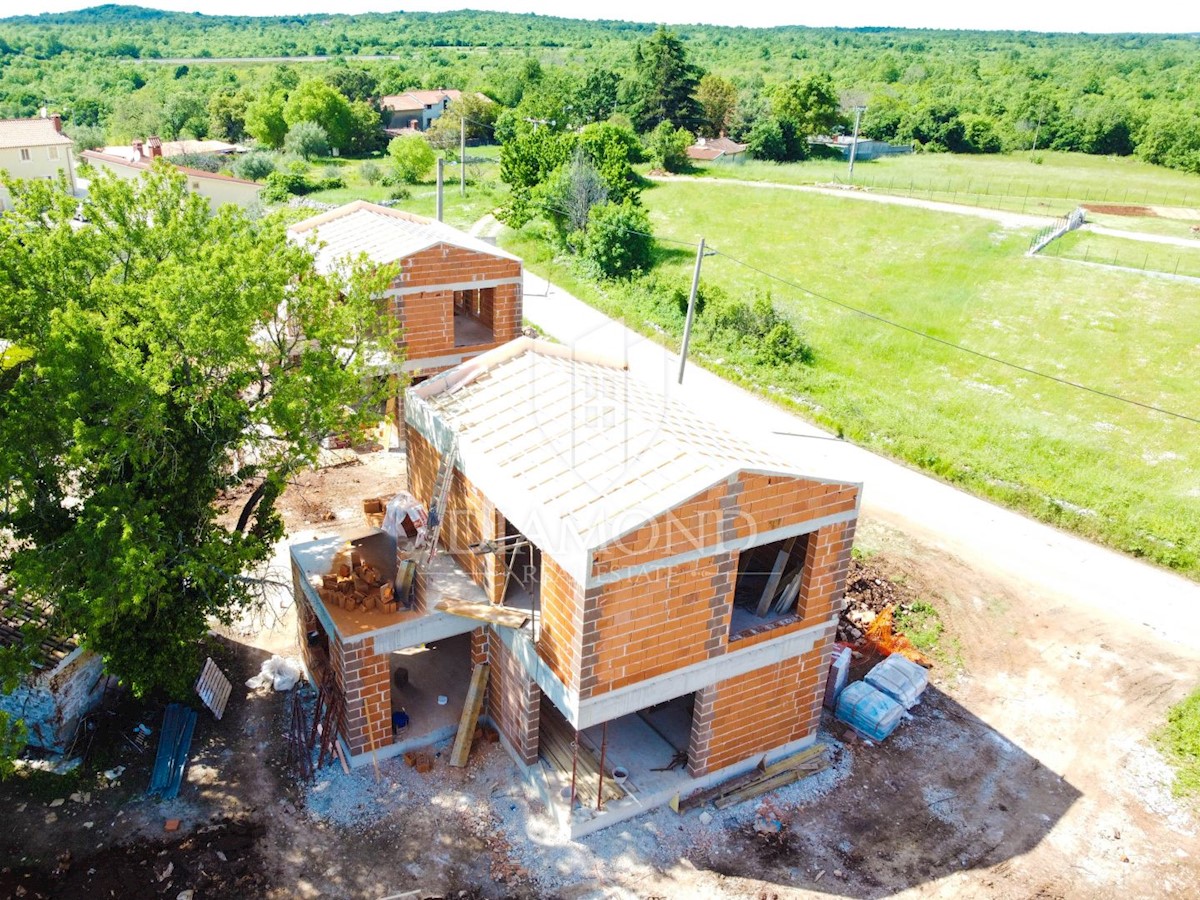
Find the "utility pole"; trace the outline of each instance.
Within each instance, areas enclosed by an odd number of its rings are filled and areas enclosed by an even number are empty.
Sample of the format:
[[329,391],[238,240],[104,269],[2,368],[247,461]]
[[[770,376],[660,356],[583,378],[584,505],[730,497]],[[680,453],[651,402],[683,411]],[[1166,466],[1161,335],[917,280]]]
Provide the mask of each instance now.
[[694,320],[696,302],[702,262],[705,255],[705,241],[703,237],[699,242],[688,304],[679,365],[678,383],[682,384],[690,340],[690,336]]
[[465,196],[465,168],[466,164],[465,155],[465,119],[460,114],[460,152],[459,156],[460,174],[460,196]]
[[444,158],[439,157],[437,160],[436,173],[436,218],[439,222],[443,221],[443,196],[444,174]]
[[857,147],[861,117],[866,107],[864,106],[855,106],[855,114],[856,112],[852,142],[849,157],[849,165],[848,180],[852,181],[853,177],[854,165],[857,153]]

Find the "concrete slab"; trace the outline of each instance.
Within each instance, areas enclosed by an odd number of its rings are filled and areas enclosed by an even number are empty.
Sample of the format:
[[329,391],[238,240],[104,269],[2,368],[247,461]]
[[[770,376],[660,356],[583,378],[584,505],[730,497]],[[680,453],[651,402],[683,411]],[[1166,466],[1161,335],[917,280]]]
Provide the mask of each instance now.
[[[417,743],[422,746],[452,737],[456,732],[468,689],[471,673],[470,636],[463,634],[432,643],[391,653],[389,659],[393,680],[391,702],[393,711],[404,710],[409,716],[409,726],[395,734],[396,742]],[[395,686],[394,675],[399,668],[407,670],[407,684],[400,689]],[[447,704],[438,704],[439,695],[447,698]]]

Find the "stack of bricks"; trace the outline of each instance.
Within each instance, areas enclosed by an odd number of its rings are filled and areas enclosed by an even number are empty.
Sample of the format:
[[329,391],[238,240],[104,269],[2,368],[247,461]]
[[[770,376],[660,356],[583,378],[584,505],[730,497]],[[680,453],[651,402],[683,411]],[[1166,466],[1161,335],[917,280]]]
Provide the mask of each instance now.
[[339,562],[335,559],[333,571],[323,576],[318,594],[327,607],[336,606],[349,611],[377,611],[387,614],[398,613],[399,605],[394,593],[394,586],[385,579],[379,570],[362,561],[357,551],[352,551],[347,560]]
[[374,639],[369,637],[361,641],[335,645],[333,660],[336,674],[344,692],[345,701],[341,729],[353,756],[379,749],[391,742],[391,674],[388,656],[374,653]]
[[819,721],[835,625],[830,623],[828,634],[819,636],[814,647],[803,655],[718,682],[697,692],[689,750],[688,771],[695,778],[758,754],[767,752],[815,734]]

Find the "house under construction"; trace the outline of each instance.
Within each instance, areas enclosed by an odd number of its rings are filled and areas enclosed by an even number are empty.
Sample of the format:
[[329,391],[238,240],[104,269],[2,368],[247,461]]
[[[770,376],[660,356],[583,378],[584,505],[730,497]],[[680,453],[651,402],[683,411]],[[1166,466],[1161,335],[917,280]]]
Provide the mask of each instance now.
[[813,743],[858,513],[860,485],[814,475],[723,429],[633,378],[623,365],[522,337],[409,389],[405,404],[409,492],[429,504],[429,517],[412,550],[402,535],[400,551],[416,569],[408,609],[384,588],[373,610],[346,601],[346,582],[365,566],[382,583],[396,576],[395,550],[382,531],[293,547],[296,590],[308,668],[323,670],[345,699],[339,729],[352,765],[455,735],[463,709],[476,705],[566,829],[576,836],[703,787]]

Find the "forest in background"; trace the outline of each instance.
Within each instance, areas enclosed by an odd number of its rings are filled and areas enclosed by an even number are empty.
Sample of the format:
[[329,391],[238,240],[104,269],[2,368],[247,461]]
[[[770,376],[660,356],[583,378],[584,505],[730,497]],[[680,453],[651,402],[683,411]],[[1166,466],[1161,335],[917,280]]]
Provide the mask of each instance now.
[[[569,128],[625,111],[627,88],[635,69],[635,47],[655,32],[655,25],[487,12],[407,13],[281,17],[220,17],[105,5],[80,12],[0,19],[0,117],[30,116],[44,104],[60,111],[85,144],[144,135],[244,138],[246,109],[265,96],[290,90],[313,72],[307,64],[163,63],[154,60],[271,56],[332,56],[319,75],[355,102],[415,87],[453,87],[484,92],[501,104]],[[722,131],[744,139],[771,109],[773,88],[786,83],[822,79],[846,109],[865,103],[864,134],[953,152],[1000,152],[1034,147],[1114,155],[1135,154],[1152,163],[1200,172],[1200,39],[1195,35],[1102,35],[782,27],[757,29],[694,25],[673,27],[694,66],[710,75],[706,117],[694,130]]]

